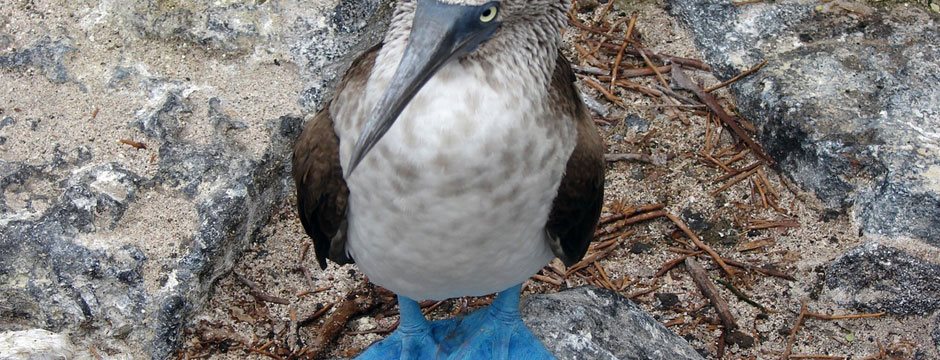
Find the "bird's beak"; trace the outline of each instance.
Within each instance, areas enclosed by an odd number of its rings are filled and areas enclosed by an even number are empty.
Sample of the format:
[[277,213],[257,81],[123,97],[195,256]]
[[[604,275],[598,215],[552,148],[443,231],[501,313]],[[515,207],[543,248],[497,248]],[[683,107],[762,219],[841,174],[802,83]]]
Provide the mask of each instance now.
[[346,170],[347,177],[389,129],[410,101],[430,78],[450,60],[472,51],[495,32],[499,24],[494,18],[487,22],[481,21],[481,15],[490,10],[495,17],[498,6],[497,1],[479,6],[470,6],[446,4],[436,0],[418,0],[416,12],[413,19],[412,28],[406,48],[392,80],[384,95],[373,110],[356,143]]

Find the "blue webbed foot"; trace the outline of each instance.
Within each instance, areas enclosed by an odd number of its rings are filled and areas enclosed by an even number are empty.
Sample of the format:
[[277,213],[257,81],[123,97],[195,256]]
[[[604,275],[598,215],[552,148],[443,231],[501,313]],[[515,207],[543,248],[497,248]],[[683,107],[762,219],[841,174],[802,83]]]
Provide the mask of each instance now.
[[399,326],[393,333],[386,338],[373,344],[362,353],[355,358],[359,360],[384,360],[391,359],[412,360],[435,359],[442,358],[447,355],[441,353],[437,343],[432,335],[432,328],[423,315],[418,304],[414,301],[400,296],[399,301],[400,314],[401,314]]
[[539,360],[546,359],[554,359],[553,355],[546,349],[539,339],[534,336],[522,320],[519,311],[520,284],[498,294],[490,306],[476,311],[461,319],[449,319],[433,323],[433,333],[443,353],[447,353],[447,359],[494,359],[498,360],[523,359]]
[[443,320],[430,323],[425,319],[418,305],[415,301],[399,296],[401,318],[399,328],[385,339],[372,345],[356,358],[360,360],[395,359],[411,359],[508,360],[512,359],[537,360],[555,359],[554,357],[531,332],[522,320],[519,311],[520,284],[498,294],[491,305],[461,318]]

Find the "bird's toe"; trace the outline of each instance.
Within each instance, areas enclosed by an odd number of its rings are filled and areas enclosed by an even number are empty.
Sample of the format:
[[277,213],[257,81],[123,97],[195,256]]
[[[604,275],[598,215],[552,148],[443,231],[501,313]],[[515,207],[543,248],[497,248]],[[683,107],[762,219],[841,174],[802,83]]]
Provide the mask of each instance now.
[[491,359],[500,360],[517,359],[540,360],[555,359],[552,355],[522,321],[518,313],[503,313],[492,307],[479,310],[459,320],[449,320],[445,322],[435,322],[435,336],[441,348],[448,354],[448,359]]
[[444,356],[440,351],[439,346],[431,335],[429,329],[398,329],[385,339],[378,342],[372,345],[356,358],[358,360],[385,360],[392,359],[411,360],[434,359],[442,358]]

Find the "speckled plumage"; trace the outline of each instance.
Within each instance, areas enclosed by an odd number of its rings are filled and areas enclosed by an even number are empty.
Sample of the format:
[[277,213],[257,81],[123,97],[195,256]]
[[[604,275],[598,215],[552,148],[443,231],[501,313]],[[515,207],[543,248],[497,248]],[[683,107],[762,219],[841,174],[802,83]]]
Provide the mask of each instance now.
[[[343,246],[371,281],[412,299],[434,299],[494,293],[526,280],[557,254],[569,263],[582,257],[599,213],[603,182],[603,146],[572,84],[573,78],[565,60],[558,55],[559,29],[564,23],[565,2],[536,1],[543,6],[525,6],[533,1],[504,1],[501,14],[506,20],[494,36],[468,56],[447,63],[423,86],[384,136],[343,184],[348,187],[347,221],[318,234],[334,246],[326,249],[334,260],[335,245]],[[321,130],[329,120],[335,132],[327,141],[338,146],[338,154],[316,155],[334,164],[347,164],[354,144],[372,110],[392,78],[404,50],[414,9],[413,2],[400,3],[382,47],[365,55],[350,69],[327,112],[330,117],[308,127],[294,153],[295,176],[305,229],[323,223],[304,204],[326,208],[309,184],[325,182],[302,168],[315,163],[306,132],[315,127]],[[559,195],[560,185],[572,194]],[[333,165],[329,176],[337,176]]]

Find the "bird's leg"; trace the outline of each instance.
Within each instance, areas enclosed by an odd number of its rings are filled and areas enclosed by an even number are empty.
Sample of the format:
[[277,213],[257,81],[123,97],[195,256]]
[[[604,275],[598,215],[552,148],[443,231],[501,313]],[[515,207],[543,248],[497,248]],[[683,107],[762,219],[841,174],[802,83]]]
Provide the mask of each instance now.
[[[503,291],[498,294],[490,306],[472,313],[455,324],[454,328],[449,329],[447,338],[439,339],[442,347],[455,349],[449,355],[449,359],[495,359],[499,360],[520,359],[540,360],[545,359],[555,359],[552,355],[534,335],[523,322],[519,310],[519,304],[521,288],[521,284]],[[454,342],[459,342],[459,345],[451,346]]]
[[398,296],[400,319],[397,329],[385,339],[373,344],[355,359],[361,360],[396,359],[408,360],[429,359],[441,357],[437,344],[432,337],[430,324],[425,318],[418,303],[403,296]]
[[511,338],[517,328],[521,327],[524,331],[528,332],[526,325],[522,322],[519,310],[521,291],[521,284],[498,293],[491,304],[487,309],[492,317],[499,323],[513,330],[511,331],[499,331],[494,334],[494,350],[493,357],[499,359],[510,359],[508,351],[510,347]]

